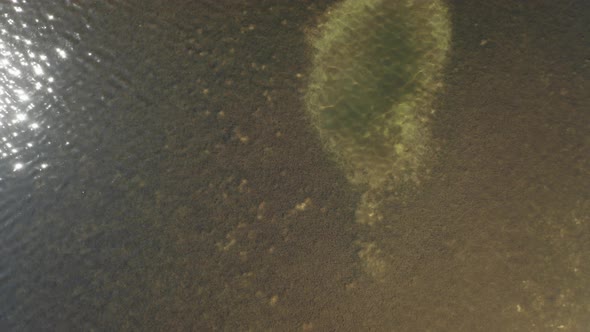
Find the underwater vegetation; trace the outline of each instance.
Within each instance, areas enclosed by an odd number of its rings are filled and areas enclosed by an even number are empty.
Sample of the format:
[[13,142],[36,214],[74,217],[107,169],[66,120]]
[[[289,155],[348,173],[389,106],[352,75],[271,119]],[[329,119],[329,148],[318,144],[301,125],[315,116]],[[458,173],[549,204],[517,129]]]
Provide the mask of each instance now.
[[434,111],[432,104],[435,94],[441,87],[441,73],[446,61],[451,37],[451,29],[446,6],[441,1],[383,0],[346,0],[329,9],[318,28],[309,36],[312,64],[305,100],[306,109],[312,124],[318,131],[324,146],[345,172],[349,181],[366,191],[357,209],[357,222],[372,225],[381,220],[379,205],[384,192],[390,192],[400,185],[417,184],[428,172],[428,162],[432,154],[428,127],[429,117]]

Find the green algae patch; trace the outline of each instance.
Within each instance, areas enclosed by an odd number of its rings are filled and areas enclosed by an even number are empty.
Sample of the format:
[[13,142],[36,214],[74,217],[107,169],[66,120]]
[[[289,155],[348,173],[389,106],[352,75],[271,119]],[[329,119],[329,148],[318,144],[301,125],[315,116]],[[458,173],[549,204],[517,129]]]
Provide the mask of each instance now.
[[389,223],[385,207],[404,188],[418,188],[424,177],[428,176],[433,154],[429,126],[429,118],[435,111],[432,106],[436,93],[442,86],[442,74],[450,44],[451,32],[447,9],[441,0],[346,0],[329,9],[323,18],[323,23],[308,36],[312,59],[312,64],[305,99],[307,113],[312,124],[318,131],[324,146],[345,172],[350,182],[365,190],[356,209],[356,222],[366,227],[367,236],[361,235],[358,241],[359,257],[368,274],[379,280],[383,280],[393,273],[399,273],[401,267],[394,253],[386,251],[388,239],[381,236],[384,222]]
[[349,0],[337,4],[327,12],[323,23],[309,39],[312,51],[313,65],[305,98],[306,107],[312,123],[317,129],[324,144],[343,168],[352,183],[366,185],[370,188],[379,188],[395,180],[416,179],[428,154],[428,117],[433,112],[430,105],[434,94],[440,86],[440,72],[444,65],[451,35],[446,7],[440,1]]

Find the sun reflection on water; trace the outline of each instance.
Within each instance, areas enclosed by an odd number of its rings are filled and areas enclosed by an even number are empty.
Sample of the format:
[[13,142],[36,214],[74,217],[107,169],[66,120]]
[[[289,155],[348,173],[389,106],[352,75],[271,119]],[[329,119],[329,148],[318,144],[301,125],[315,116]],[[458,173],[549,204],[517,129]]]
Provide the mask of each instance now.
[[[36,8],[24,0],[12,0],[12,5],[0,6],[0,77],[0,180],[9,169],[16,173],[28,169],[42,170],[50,166],[35,150],[44,136],[44,131],[50,128],[47,118],[47,112],[52,112],[51,101],[58,98],[55,94],[55,78],[48,73],[58,73],[60,64],[69,58],[70,47],[65,42],[58,45],[50,45],[49,41],[56,40],[54,22],[59,21],[59,17],[46,13],[42,15],[26,13]],[[45,139],[42,144],[52,144]]]

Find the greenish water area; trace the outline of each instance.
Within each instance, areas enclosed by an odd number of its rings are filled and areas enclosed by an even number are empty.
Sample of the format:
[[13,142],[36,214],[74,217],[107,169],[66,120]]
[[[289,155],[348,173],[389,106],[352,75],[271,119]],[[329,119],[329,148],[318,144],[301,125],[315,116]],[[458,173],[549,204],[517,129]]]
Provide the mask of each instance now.
[[17,0],[0,3],[0,331],[587,331],[590,324],[590,157],[590,63],[588,46],[590,7],[587,1],[457,1],[363,0],[303,1]]
[[[417,69],[416,59],[419,55],[409,41],[411,37],[399,22],[401,21],[394,10],[366,14],[374,19],[358,18],[348,12],[348,8],[342,8],[342,23],[336,18],[329,21],[342,24],[332,28],[337,34],[344,30],[349,34],[333,38],[339,38],[333,41],[327,40],[323,43],[329,43],[319,56],[325,57],[319,65],[324,72],[316,74],[329,82],[319,83],[317,89],[324,93],[320,100],[324,105],[318,105],[324,113],[335,116],[321,116],[320,128],[344,130],[346,134],[360,136],[356,140],[362,140],[362,134],[369,123],[380,115],[388,112],[397,99],[413,91],[418,87],[411,81]],[[323,85],[331,83],[343,86],[337,88],[327,88]],[[349,22],[356,23],[354,19],[361,21],[361,26],[348,26]],[[380,26],[376,26],[375,21],[385,22]],[[372,39],[365,36],[373,33],[376,35]],[[347,53],[346,49],[358,48]],[[396,57],[398,49],[402,56]],[[330,35],[323,38],[329,39]],[[365,40],[360,39],[364,36]]]
[[425,142],[420,142],[426,135],[419,122],[428,114],[428,100],[437,83],[436,76],[443,65],[451,33],[445,7],[436,2],[426,2],[415,4],[381,1],[348,1],[335,6],[326,16],[325,23],[320,26],[318,36],[311,36],[313,64],[306,100],[306,106],[313,123],[317,128],[327,148],[335,153],[343,163],[349,164],[354,174],[350,176],[352,182],[365,183],[374,188],[405,166],[416,168],[416,161],[408,165],[399,165],[408,159],[408,155],[418,158]]
[[[416,187],[430,171],[428,166],[435,144],[430,141],[428,118],[436,111],[431,104],[434,94],[442,88],[441,72],[446,62],[452,33],[447,9],[442,2],[375,1],[344,1],[328,10],[324,22],[309,39],[312,47],[312,67],[305,99],[307,111],[313,125],[318,131],[326,149],[342,167],[351,183],[367,188],[357,207],[356,223],[372,226],[386,219],[379,210],[384,200],[394,192],[400,192],[401,186],[408,183]],[[389,274],[378,241],[360,239],[360,255],[369,273],[379,278],[386,278]]]

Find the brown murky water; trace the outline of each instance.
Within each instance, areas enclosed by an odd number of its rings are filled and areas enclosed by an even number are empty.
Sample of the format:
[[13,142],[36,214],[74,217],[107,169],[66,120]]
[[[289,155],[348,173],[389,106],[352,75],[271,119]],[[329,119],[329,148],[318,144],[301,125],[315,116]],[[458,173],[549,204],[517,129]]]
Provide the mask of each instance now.
[[[434,146],[430,175],[418,188],[407,184],[391,192],[380,209],[385,219],[376,228],[356,223],[355,213],[363,191],[349,183],[343,171],[324,150],[320,138],[306,117],[303,99],[312,62],[306,37],[317,26],[324,12],[337,1],[66,1],[16,1],[0,3],[0,331],[74,330],[375,331],[587,331],[590,327],[590,156],[590,46],[590,6],[584,1],[495,1],[447,2],[453,30],[448,62],[443,75],[444,87],[433,102],[437,111],[429,121]],[[377,278],[367,272],[358,241],[377,243],[388,264],[387,275]]]

